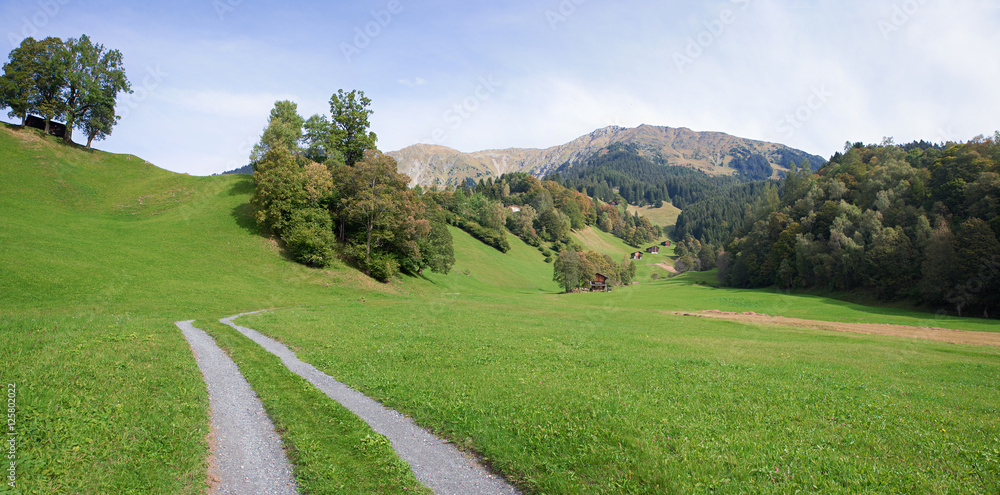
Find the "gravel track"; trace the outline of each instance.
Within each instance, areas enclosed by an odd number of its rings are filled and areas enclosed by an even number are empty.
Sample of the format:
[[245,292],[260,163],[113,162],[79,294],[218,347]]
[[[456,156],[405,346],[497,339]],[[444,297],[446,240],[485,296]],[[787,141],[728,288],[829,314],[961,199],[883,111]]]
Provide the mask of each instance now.
[[297,488],[280,439],[257,396],[230,357],[220,349],[208,334],[192,325],[193,320],[175,322],[190,344],[207,386],[210,402],[212,427],[214,438],[209,475],[213,494],[297,494]]
[[386,436],[399,456],[409,463],[417,479],[436,494],[445,495],[473,494],[478,495],[512,495],[520,493],[501,478],[489,472],[475,460],[449,444],[416,425],[412,420],[356,391],[297,358],[295,354],[283,344],[252,329],[236,325],[232,320],[255,312],[223,318],[221,322],[232,327],[280,358],[289,369],[307,380],[328,396],[353,412],[380,434]]

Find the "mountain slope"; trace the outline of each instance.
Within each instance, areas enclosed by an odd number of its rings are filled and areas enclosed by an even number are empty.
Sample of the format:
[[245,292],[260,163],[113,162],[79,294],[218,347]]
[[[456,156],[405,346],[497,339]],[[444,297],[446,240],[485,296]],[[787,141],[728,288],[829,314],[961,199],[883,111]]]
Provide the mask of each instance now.
[[420,144],[387,153],[398,161],[401,172],[411,176],[412,184],[431,185],[455,184],[471,179],[475,181],[512,172],[526,172],[537,177],[543,177],[565,163],[583,159],[603,148],[616,143],[636,144],[641,153],[658,162],[695,168],[714,174],[726,175],[735,173],[740,160],[746,161],[757,155],[776,170],[784,170],[793,161],[797,164],[807,158],[815,168],[826,161],[822,158],[779,144],[741,138],[718,132],[697,132],[689,129],[642,125],[635,128],[612,126],[600,129],[565,144],[544,149],[524,149],[516,148],[465,153],[444,146]]

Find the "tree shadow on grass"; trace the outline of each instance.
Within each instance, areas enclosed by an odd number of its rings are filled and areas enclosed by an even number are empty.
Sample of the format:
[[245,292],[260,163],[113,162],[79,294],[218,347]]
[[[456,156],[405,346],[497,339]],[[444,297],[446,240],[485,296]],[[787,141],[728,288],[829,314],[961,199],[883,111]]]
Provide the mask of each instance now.
[[[238,225],[252,235],[263,237],[268,237],[269,232],[258,224],[253,216],[254,210],[253,206],[248,202],[239,205],[232,209],[231,215]],[[229,196],[249,196],[253,194],[254,186],[250,179],[235,181],[228,191]]]

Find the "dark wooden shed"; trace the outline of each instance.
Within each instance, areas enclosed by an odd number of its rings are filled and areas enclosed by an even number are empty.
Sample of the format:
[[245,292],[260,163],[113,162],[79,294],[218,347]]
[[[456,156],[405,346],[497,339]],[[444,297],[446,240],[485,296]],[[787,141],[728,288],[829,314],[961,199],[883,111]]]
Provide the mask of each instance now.
[[[45,119],[32,115],[28,115],[25,122],[25,126],[39,129],[44,131],[45,127]],[[49,130],[49,134],[59,137],[64,137],[66,130],[66,125],[55,121],[50,121]]]

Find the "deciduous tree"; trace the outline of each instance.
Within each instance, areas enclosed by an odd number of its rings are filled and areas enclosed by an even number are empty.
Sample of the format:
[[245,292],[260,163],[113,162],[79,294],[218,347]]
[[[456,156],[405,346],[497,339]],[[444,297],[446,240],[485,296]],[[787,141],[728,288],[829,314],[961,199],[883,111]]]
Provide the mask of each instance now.
[[93,43],[88,36],[83,35],[79,38],[68,40],[65,44],[65,81],[62,98],[66,127],[64,142],[71,143],[73,128],[77,127],[94,133],[92,137],[88,135],[90,141],[100,133],[109,133],[117,119],[114,114],[114,105],[119,92],[131,93],[131,87],[124,71],[121,53],[117,50],[106,50],[103,45]]

